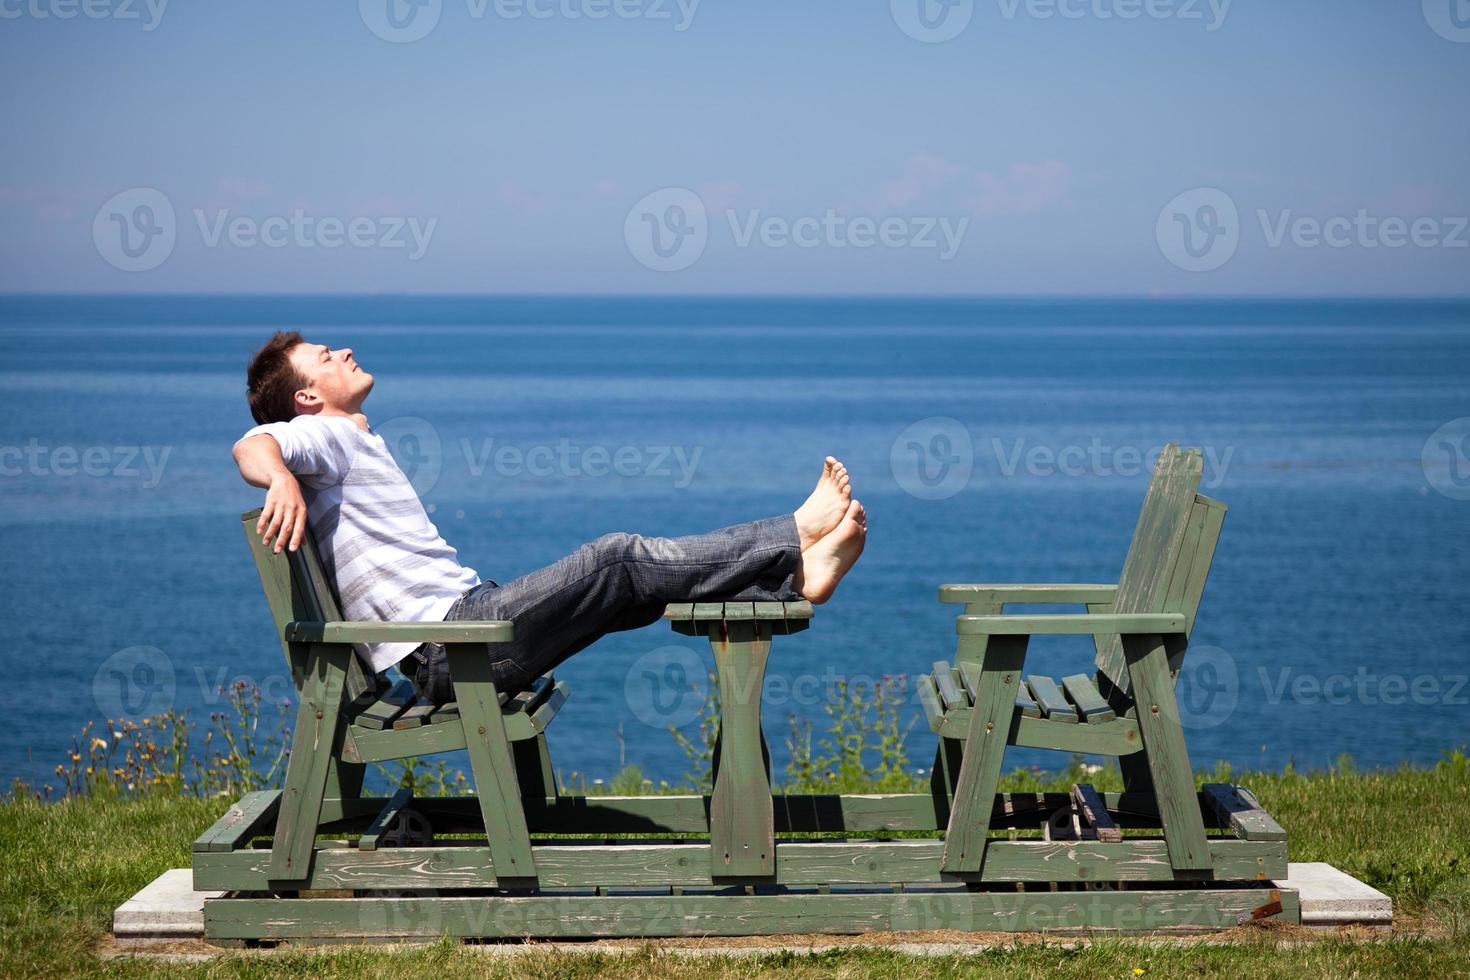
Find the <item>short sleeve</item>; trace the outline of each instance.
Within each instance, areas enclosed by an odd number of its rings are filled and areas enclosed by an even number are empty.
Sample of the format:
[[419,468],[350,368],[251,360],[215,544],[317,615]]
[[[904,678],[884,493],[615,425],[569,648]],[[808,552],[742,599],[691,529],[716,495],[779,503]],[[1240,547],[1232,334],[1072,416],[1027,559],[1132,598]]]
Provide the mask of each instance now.
[[325,487],[341,483],[351,465],[354,449],[348,440],[353,436],[346,426],[357,427],[350,420],[325,418],[313,415],[301,415],[288,422],[277,422],[256,426],[245,433],[240,441],[262,434],[269,435],[279,444],[285,466],[297,477],[315,487]]

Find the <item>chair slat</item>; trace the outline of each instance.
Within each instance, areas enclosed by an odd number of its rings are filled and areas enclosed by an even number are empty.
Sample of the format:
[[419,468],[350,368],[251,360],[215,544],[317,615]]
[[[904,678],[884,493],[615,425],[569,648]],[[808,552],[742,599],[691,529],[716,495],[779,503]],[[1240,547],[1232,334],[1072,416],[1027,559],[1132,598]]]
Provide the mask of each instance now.
[[919,675],[916,682],[916,690],[927,721],[932,731],[938,733],[944,724],[945,708],[941,703],[934,677],[927,675]]
[[944,708],[947,711],[968,706],[968,701],[955,682],[948,662],[942,660],[934,662],[933,669],[933,681]]
[[393,721],[391,727],[395,730],[403,730],[418,727],[427,723],[435,709],[434,704],[421,696],[417,701],[408,707],[397,717]]
[[1083,674],[1064,676],[1062,683],[1065,693],[1076,706],[1086,722],[1094,724],[1114,720],[1117,714],[1099,692],[1092,679]]
[[1016,701],[1016,706],[1025,717],[1040,719],[1042,715],[1041,708],[1032,697],[1024,684],[1023,684],[1018,686]]
[[1048,721],[1068,723],[1077,723],[1078,714],[1071,704],[1067,702],[1054,680],[1049,677],[1038,675],[1027,675],[1026,685]]
[[386,695],[356,717],[354,722],[357,726],[370,729],[379,730],[391,727],[394,720],[416,701],[417,696],[410,681],[404,679],[395,683]]
[[[1112,612],[1121,614],[1165,612],[1169,585],[1173,578],[1189,523],[1203,468],[1202,456],[1198,450],[1180,451],[1176,445],[1169,444],[1160,452],[1119,581]],[[1114,634],[1098,639],[1097,669],[1119,691],[1126,693],[1130,685],[1121,639]]]

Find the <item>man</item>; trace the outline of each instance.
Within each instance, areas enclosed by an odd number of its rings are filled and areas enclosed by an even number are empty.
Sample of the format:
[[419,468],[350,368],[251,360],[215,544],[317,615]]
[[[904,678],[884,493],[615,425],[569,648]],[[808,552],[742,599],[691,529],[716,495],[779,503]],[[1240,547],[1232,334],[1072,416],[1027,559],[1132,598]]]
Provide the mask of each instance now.
[[[257,529],[268,547],[297,549],[309,524],[336,588],[344,617],[358,621],[507,620],[515,624],[515,641],[491,646],[497,688],[513,693],[605,634],[655,623],[668,602],[711,599],[827,601],[864,549],[867,515],[853,495],[846,467],[829,455],[813,494],[793,513],[685,538],[653,538],[624,533],[606,534],[559,561],[499,587],[461,564],[429,518],[411,485],[362,411],[375,379],[355,362],[352,350],[308,343],[297,332],[278,332],[254,356],[247,371],[247,396],[256,425],[235,444],[233,454],[244,480],[268,491]],[[376,673],[397,665],[425,697],[439,704],[454,699],[443,648],[436,644],[359,644],[358,653]]]

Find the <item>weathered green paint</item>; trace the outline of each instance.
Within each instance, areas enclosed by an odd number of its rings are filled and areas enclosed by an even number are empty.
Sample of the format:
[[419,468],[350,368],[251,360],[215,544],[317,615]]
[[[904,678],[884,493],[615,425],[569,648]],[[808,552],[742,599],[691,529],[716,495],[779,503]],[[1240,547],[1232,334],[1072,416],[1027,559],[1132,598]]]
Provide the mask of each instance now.
[[853,894],[605,896],[335,898],[314,900],[222,898],[205,901],[205,934],[212,940],[259,938],[275,940],[431,938],[442,935],[470,938],[519,937],[714,936],[802,933],[852,934],[877,930],[906,931],[945,929],[964,931],[1111,931],[1120,933],[1227,929],[1255,917],[1300,922],[1300,906],[1294,891],[1262,886],[1226,889],[1072,892],[955,891],[905,894]]
[[711,853],[714,874],[727,876],[764,876],[774,872],[774,821],[768,772],[765,764],[760,707],[765,669],[771,646],[770,624],[750,618],[725,621],[723,634],[711,633],[709,637],[719,681],[721,754],[715,772],[710,814]]

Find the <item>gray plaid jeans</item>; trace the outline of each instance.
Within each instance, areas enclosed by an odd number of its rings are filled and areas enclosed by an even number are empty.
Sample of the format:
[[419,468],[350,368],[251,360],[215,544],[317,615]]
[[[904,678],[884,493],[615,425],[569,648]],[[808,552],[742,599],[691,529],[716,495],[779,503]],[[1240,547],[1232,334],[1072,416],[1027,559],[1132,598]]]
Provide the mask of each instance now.
[[[692,536],[665,539],[618,532],[598,538],[559,561],[500,586],[489,580],[463,594],[449,610],[444,620],[508,620],[514,623],[515,640],[487,646],[497,688],[512,695],[607,633],[644,627],[658,621],[669,602],[710,600],[787,601],[801,598],[792,585],[801,552],[794,516],[789,514]],[[444,647],[428,643],[400,662],[399,667],[421,694],[439,705],[454,699]]]

